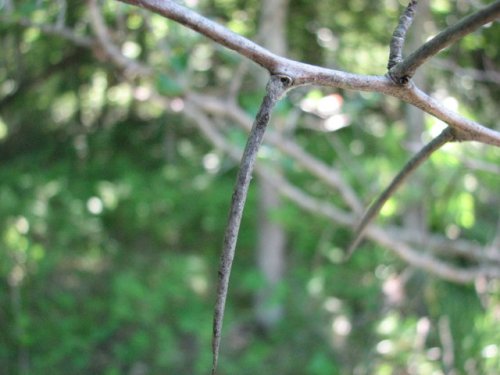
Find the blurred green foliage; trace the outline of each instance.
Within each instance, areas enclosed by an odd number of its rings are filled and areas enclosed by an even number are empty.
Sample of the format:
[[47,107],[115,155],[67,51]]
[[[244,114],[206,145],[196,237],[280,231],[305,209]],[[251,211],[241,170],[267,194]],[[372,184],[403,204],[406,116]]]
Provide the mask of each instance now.
[[[0,1],[2,53],[0,57],[0,355],[0,373],[11,375],[44,374],[206,374],[210,366],[211,322],[218,257],[236,166],[208,143],[178,110],[168,111],[131,90],[115,67],[96,58],[99,53],[29,25],[53,25],[59,20],[65,3],[64,24],[82,37],[90,35],[85,2]],[[272,332],[261,333],[253,322],[253,296],[264,283],[254,264],[256,192],[252,191],[245,211],[226,320],[220,374],[448,374],[452,367],[460,374],[497,374],[500,367],[500,283],[481,279],[475,287],[451,285],[405,265],[386,250],[367,243],[348,264],[340,264],[341,246],[351,233],[322,218],[307,215],[288,201],[272,215],[288,232],[288,272],[276,298],[286,306],[286,316]],[[181,106],[184,90],[225,93],[241,60],[192,32],[152,14],[108,0],[103,5],[107,22],[128,42],[124,51],[162,72],[150,79],[136,78],[138,87],[152,88]],[[384,74],[388,41],[402,6],[399,1],[305,1],[290,1],[288,34],[291,57],[368,74]],[[499,165],[499,150],[476,145],[451,145],[445,153],[437,153],[420,173],[425,191],[412,189],[411,183],[388,204],[381,220],[398,223],[405,215],[406,202],[426,200],[432,230],[453,236],[457,233],[486,245],[497,231],[499,175],[464,167],[464,159]],[[406,131],[401,105],[379,95],[339,92],[352,125],[333,134],[311,130],[304,116],[293,138],[318,158],[340,168],[344,176],[368,202],[386,184],[408,157],[404,146]],[[459,111],[487,124],[498,123],[500,92],[497,84],[465,75],[455,78],[452,69],[429,72],[429,85],[444,98],[460,103]],[[482,72],[500,61],[498,22],[469,36],[439,56]],[[189,3],[202,13],[249,37],[256,35],[259,1],[212,0]],[[438,29],[473,11],[471,1],[432,1],[432,20]],[[284,157],[281,164],[290,179],[317,195],[340,205],[340,199]],[[237,100],[246,111],[256,113],[263,89],[249,73]],[[279,109],[279,116],[288,116],[308,92],[293,93]],[[229,134],[236,145],[244,142],[243,133],[234,129]],[[220,163],[216,170],[208,168],[204,160],[208,156]],[[436,127],[435,120],[427,119],[428,137]],[[319,99],[330,92],[317,89]],[[400,301],[390,298],[402,292]]]

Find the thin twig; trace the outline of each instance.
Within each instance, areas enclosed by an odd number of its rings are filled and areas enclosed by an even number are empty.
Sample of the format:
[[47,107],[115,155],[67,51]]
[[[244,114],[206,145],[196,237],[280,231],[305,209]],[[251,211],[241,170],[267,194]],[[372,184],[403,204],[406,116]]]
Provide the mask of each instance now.
[[500,0],[497,0],[479,11],[464,18],[456,24],[449,27],[424,44],[404,60],[393,67],[390,72],[390,76],[398,82],[401,78],[406,77],[411,78],[415,73],[418,67],[425,63],[428,59],[437,54],[438,52],[454,43],[466,35],[471,33],[480,27],[488,23],[496,20],[500,15]]
[[153,71],[151,68],[140,63],[137,60],[131,59],[123,55],[118,46],[114,44],[108,30],[100,8],[97,3],[97,0],[88,0],[90,19],[90,23],[100,45],[107,56],[113,63],[121,68],[131,76],[150,75]]
[[265,131],[270,119],[271,113],[274,106],[290,86],[292,82],[289,77],[273,75],[271,76],[266,88],[266,94],[261,105],[248,139],[242,158],[235,185],[230,209],[228,222],[224,238],[223,247],[218,274],[219,280],[217,288],[217,294],[214,314],[212,347],[213,357],[212,375],[216,373],[221,337],[222,326],[230,275],[235,252],[236,244],[244,207],[253,170],[259,148],[262,142]]
[[357,247],[363,238],[366,228],[377,215],[386,202],[412,173],[414,171],[438,149],[448,142],[454,139],[453,130],[448,127],[438,136],[426,145],[411,159],[407,163],[396,176],[389,185],[369,208],[362,218],[355,231],[355,237],[348,248],[346,255],[346,259],[350,258]]
[[9,18],[2,16],[0,19],[1,22],[7,24],[17,24],[23,27],[31,27],[39,30],[44,34],[56,36],[69,41],[73,43],[74,45],[82,47],[91,48],[94,44],[94,40],[86,36],[77,34],[74,30],[66,27],[50,24],[43,24],[34,22],[27,18],[22,18],[18,19],[14,18]]
[[399,63],[403,60],[402,56],[402,52],[407,32],[413,21],[418,0],[411,0],[408,5],[404,12],[400,18],[397,26],[392,36],[390,44],[390,51],[388,64],[387,68],[390,70],[393,66]]

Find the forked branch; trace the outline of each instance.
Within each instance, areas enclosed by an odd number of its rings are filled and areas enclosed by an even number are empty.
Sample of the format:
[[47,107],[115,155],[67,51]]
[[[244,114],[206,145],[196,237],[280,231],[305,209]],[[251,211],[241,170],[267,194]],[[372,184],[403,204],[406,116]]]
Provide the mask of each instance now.
[[[473,140],[500,147],[500,133],[449,111],[442,105],[433,101],[430,97],[423,95],[413,86],[401,85],[399,80],[395,83],[394,78],[383,76],[374,76],[362,75],[330,69],[303,63],[276,55],[255,43],[200,15],[193,11],[170,0],[118,0],[137,6],[141,6],[178,22],[233,50],[260,65],[275,75],[285,75],[291,79],[293,87],[304,85],[318,85],[355,90],[377,92],[396,97],[414,105],[448,124],[459,132],[467,135],[467,140]],[[429,46],[430,41],[422,47],[424,51],[423,55],[427,58],[448,45],[498,16],[500,0],[476,14],[468,17],[438,35],[436,42],[430,44],[432,53],[426,52]],[[412,55],[401,63],[394,66],[391,70],[391,77],[399,77],[400,65],[412,60]],[[422,65],[418,63],[415,68]]]
[[474,31],[480,27],[486,24],[494,21],[500,17],[500,0],[497,0],[479,11],[464,18],[457,23],[445,29],[429,41],[425,43],[401,62],[394,66],[390,71],[389,75],[397,80],[406,77],[410,78],[415,74],[416,70],[430,58],[468,34]]

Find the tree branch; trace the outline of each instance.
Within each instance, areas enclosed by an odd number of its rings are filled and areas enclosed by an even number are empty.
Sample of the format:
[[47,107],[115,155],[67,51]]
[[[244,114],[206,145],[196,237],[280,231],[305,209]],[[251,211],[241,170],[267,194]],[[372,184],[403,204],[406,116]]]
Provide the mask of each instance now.
[[204,17],[195,12],[172,1],[164,0],[118,0],[133,5],[143,7],[162,15],[183,25],[211,39],[217,43],[237,52],[255,62],[268,70],[271,74],[276,74],[281,72],[276,71],[277,61],[281,58],[266,49],[244,37],[229,30],[223,26]]
[[141,75],[149,75],[152,73],[152,69],[139,63],[136,60],[128,58],[122,54],[120,50],[113,42],[110,36],[99,7],[97,4],[97,0],[87,0],[89,5],[90,21],[93,30],[97,38],[98,42],[109,59],[116,65],[132,76]]
[[[371,76],[354,74],[307,64],[288,59],[274,54],[255,43],[239,35],[185,7],[181,6],[170,0],[117,0],[130,4],[143,7],[176,21],[245,56],[265,68],[272,74],[281,74],[291,78],[293,87],[304,85],[320,85],[355,90],[377,92],[397,97],[415,106],[445,122],[450,126],[457,129],[458,133],[466,134],[462,140],[474,140],[500,147],[500,132],[489,129],[475,122],[464,118],[448,110],[411,85],[403,85],[394,83],[392,79],[385,76]],[[397,64],[391,71],[397,68],[401,64]],[[447,34],[454,35],[450,30]],[[484,16],[478,18],[484,21]],[[465,26],[470,24],[465,21]]]
[[430,58],[438,53],[438,52],[454,43],[466,35],[486,24],[495,21],[500,15],[500,0],[497,0],[479,11],[464,18],[456,24],[445,29],[429,41],[424,44],[404,60],[396,65],[390,70],[389,75],[393,78],[395,82],[399,82],[404,78],[409,79],[415,74],[416,70]]

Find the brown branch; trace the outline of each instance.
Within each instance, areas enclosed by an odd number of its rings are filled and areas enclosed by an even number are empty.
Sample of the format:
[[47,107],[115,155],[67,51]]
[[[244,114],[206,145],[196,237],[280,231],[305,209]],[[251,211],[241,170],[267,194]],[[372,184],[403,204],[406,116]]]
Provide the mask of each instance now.
[[349,258],[355,250],[363,238],[363,236],[367,227],[370,223],[378,214],[385,203],[414,171],[438,149],[448,142],[454,139],[453,129],[447,127],[441,134],[425,146],[411,159],[407,163],[396,176],[389,185],[369,208],[363,216],[355,231],[355,236],[346,253],[346,258]]
[[[447,109],[413,85],[396,85],[389,78],[381,76],[365,76],[348,73],[305,64],[277,56],[247,40],[204,18],[182,7],[176,5],[176,10],[182,13],[186,11],[191,15],[195,15],[196,22],[203,24],[207,22],[214,27],[199,26],[199,32],[215,40],[229,38],[222,44],[230,47],[243,40],[245,41],[234,48],[238,53],[240,48],[250,45],[250,52],[241,53],[269,70],[286,71],[293,80],[293,86],[313,84],[350,89],[379,92],[399,98],[419,108],[443,121],[455,129],[456,140],[476,140],[488,144],[500,146],[500,133],[485,127],[473,121],[466,119]],[[353,225],[350,216],[323,202],[312,200],[308,202],[309,208],[314,207],[315,212],[331,218],[344,225]],[[150,9],[154,7],[170,6],[173,2],[166,0],[123,0],[129,3],[143,6]],[[372,233],[374,226],[370,226],[367,230],[367,234],[370,238],[375,239]],[[289,189],[288,194],[293,196],[294,189]]]
[[466,35],[471,33],[480,27],[488,23],[495,21],[500,15],[500,0],[498,0],[475,13],[464,18],[456,24],[445,29],[429,41],[424,44],[400,63],[396,65],[390,70],[389,75],[393,78],[395,82],[399,82],[403,79],[411,78],[415,74],[416,70],[430,58],[437,54],[441,50],[446,48]]
[[442,121],[451,127],[455,130],[455,137],[457,141],[476,141],[500,147],[500,132],[487,128],[472,120],[463,117],[449,109],[422,91],[410,81],[405,91],[400,93],[400,98],[429,114]]

